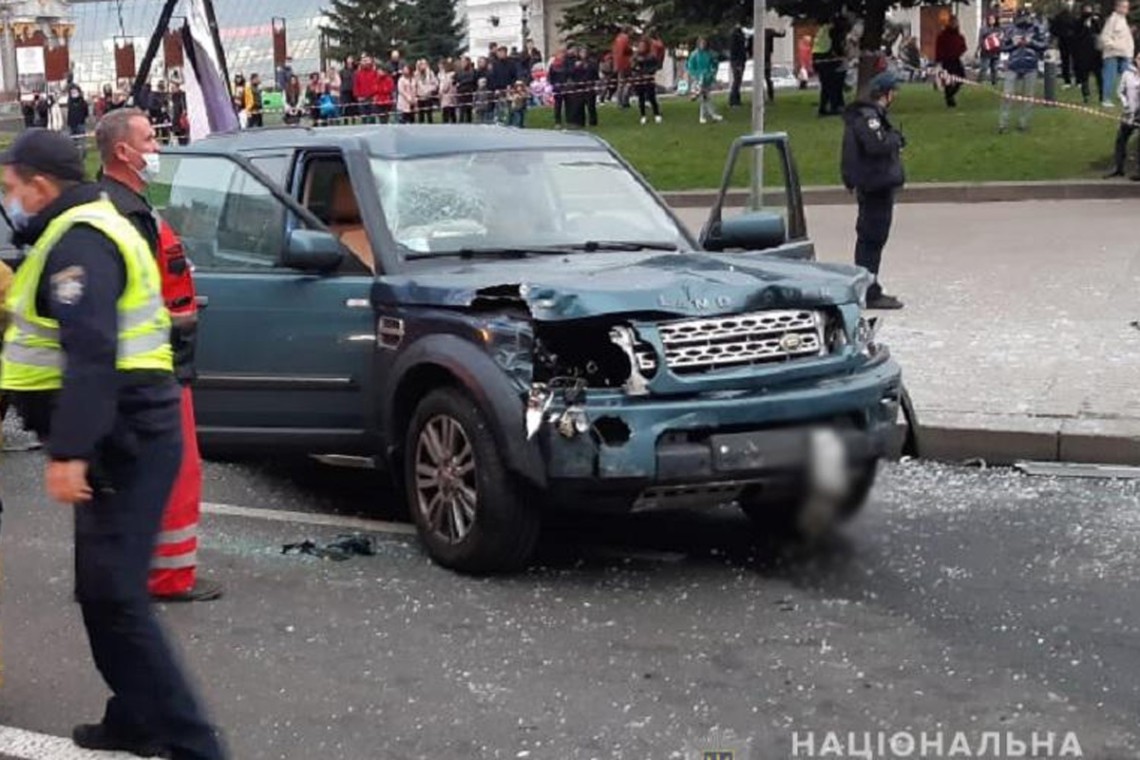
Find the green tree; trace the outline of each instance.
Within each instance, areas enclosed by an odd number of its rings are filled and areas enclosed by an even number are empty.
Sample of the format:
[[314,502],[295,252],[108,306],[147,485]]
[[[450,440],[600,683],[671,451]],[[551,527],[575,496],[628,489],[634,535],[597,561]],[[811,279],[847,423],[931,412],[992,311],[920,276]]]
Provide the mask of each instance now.
[[566,8],[562,18],[558,23],[559,30],[565,37],[596,51],[609,48],[616,33],[624,26],[641,26],[647,13],[646,6],[639,0],[579,0]]
[[406,55],[410,59],[426,58],[432,62],[443,57],[454,57],[464,52],[463,39],[465,32],[464,23],[457,18],[456,0],[410,0],[402,3],[400,7],[404,22]]
[[403,8],[396,0],[329,0],[329,5],[324,12],[328,21],[325,28],[330,44],[327,52],[331,56],[342,59],[348,55],[359,56],[365,52],[384,59],[392,48],[402,46],[407,37]]

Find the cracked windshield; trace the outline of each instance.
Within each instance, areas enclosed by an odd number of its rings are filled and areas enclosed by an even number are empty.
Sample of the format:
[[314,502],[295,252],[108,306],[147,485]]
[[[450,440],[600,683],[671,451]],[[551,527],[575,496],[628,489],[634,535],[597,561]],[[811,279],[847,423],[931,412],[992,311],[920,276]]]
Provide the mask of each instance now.
[[396,160],[373,158],[372,165],[387,222],[397,242],[413,254],[451,254],[464,249],[515,249],[583,246],[588,241],[666,249],[689,249],[684,233],[633,175],[606,151],[521,150],[458,154],[427,158]]

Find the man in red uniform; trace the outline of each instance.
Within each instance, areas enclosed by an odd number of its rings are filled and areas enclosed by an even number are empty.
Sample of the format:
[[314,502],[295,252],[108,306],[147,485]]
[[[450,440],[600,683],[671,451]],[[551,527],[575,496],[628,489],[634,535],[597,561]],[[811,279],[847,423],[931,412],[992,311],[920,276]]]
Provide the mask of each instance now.
[[196,322],[196,306],[189,262],[184,258],[181,246],[173,230],[158,218],[143,195],[148,183],[156,178],[159,168],[159,153],[154,131],[145,113],[134,108],[110,112],[96,126],[96,140],[103,166],[100,186],[120,213],[138,229],[157,257],[163,281],[163,295],[173,323],[171,341],[175,355],[175,371],[182,388],[183,459],[177,480],[164,514],[162,529],[149,578],[149,589],[154,598],[161,601],[207,601],[219,598],[223,592],[221,584],[197,576],[197,534],[201,495],[202,468],[197,444],[190,384],[193,379],[193,341]]

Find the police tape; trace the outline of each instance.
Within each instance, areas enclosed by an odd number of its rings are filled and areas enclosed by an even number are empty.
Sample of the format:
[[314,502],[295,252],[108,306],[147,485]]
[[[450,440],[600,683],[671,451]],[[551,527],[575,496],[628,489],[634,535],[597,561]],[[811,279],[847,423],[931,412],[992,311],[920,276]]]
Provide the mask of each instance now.
[[943,87],[947,84],[969,85],[990,92],[1004,100],[1064,110],[1096,117],[1103,120],[1108,120],[1117,123],[1132,123],[1127,114],[1113,112],[1083,104],[1073,103],[1058,100],[1006,92],[960,76],[954,75],[942,71],[937,73],[938,80]]

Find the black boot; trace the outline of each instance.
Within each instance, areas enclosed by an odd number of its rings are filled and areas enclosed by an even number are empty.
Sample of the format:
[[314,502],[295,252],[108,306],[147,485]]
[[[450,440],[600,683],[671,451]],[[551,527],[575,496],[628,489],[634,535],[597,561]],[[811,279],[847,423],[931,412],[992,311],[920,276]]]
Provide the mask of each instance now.
[[140,757],[157,758],[171,758],[169,750],[153,741],[116,735],[108,730],[103,724],[82,724],[73,729],[72,737],[75,744],[81,748],[99,751],[123,751]]

